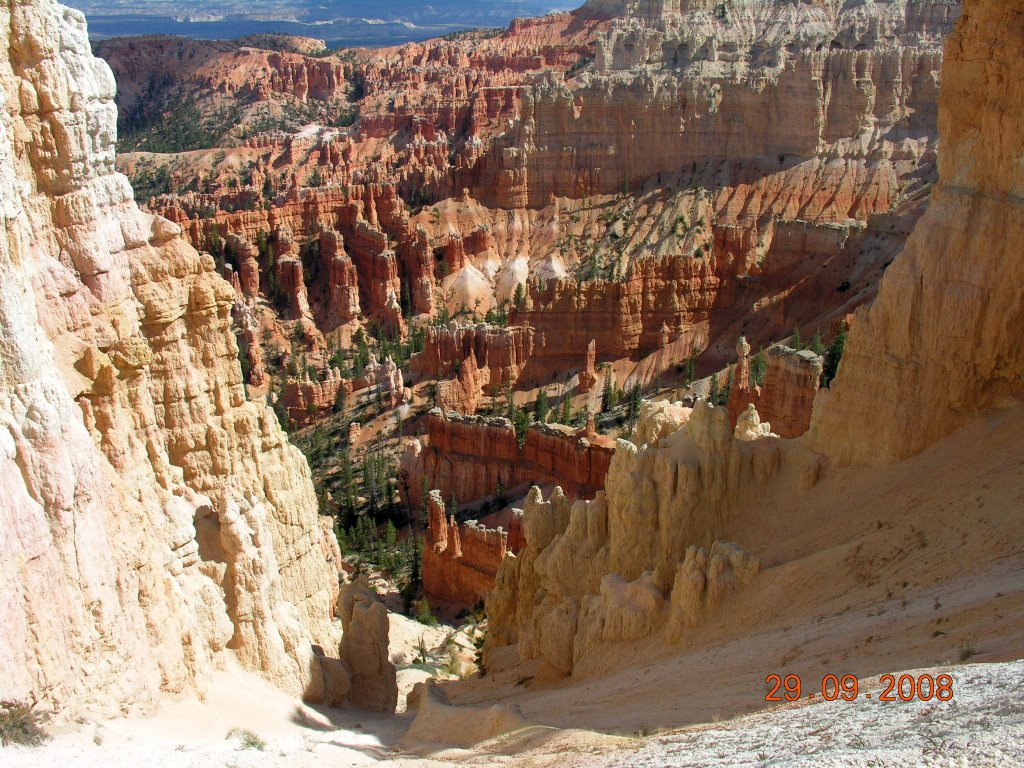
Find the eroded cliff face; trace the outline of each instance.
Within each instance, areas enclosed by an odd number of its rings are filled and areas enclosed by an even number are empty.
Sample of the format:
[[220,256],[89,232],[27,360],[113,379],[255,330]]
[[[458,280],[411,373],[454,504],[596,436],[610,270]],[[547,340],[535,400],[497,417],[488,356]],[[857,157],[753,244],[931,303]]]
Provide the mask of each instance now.
[[887,463],[916,453],[957,426],[965,416],[1024,391],[1024,314],[1020,294],[1022,263],[1019,255],[1024,238],[1024,127],[1018,117],[1024,92],[1022,58],[1024,51],[1024,3],[974,0],[965,4],[964,17],[947,43],[940,107],[940,180],[926,212],[901,255],[886,273],[873,306],[858,315],[836,381],[816,406],[809,443],[839,461],[857,463]]
[[114,171],[115,83],[107,65],[91,56],[83,15],[48,0],[17,0],[0,7],[0,202],[4,225],[0,237],[0,469],[0,611],[5,619],[0,661],[2,695],[37,699],[74,717],[91,709],[108,713],[152,701],[158,692],[199,688],[229,652],[288,692],[318,700],[332,697],[312,643],[337,656],[338,634],[332,621],[337,589],[306,463],[288,442],[269,407],[246,399],[229,319],[235,292],[215,273],[213,261],[181,240],[178,226],[136,208],[127,179]]
[[968,1],[956,31],[947,43],[940,117],[939,185],[905,249],[888,270],[874,304],[856,316],[836,380],[818,394],[809,432],[795,441],[760,435],[756,422],[744,418],[744,435],[733,435],[726,410],[701,403],[691,411],[660,403],[646,407],[632,443],[620,441],[608,474],[605,492],[591,501],[568,503],[557,489],[546,503],[536,491],[528,498],[523,518],[527,546],[518,557],[507,557],[497,575],[497,587],[488,599],[492,654],[505,645],[516,645],[518,659],[541,658],[558,673],[584,674],[602,645],[660,633],[672,643],[720,607],[730,590],[754,583],[758,569],[756,542],[743,541],[746,519],[780,499],[798,499],[839,463],[890,463],[918,452],[959,425],[966,416],[1021,394],[1024,321],[1019,298],[1020,243],[1024,237],[1022,198],[1024,135],[1017,120],[1024,72],[1024,2]]
[[423,502],[420,486],[425,478],[428,488],[440,490],[444,499],[457,492],[464,503],[493,496],[500,486],[508,491],[533,484],[561,484],[572,498],[590,498],[602,487],[615,447],[611,438],[586,430],[578,430],[559,424],[536,424],[527,430],[520,445],[513,424],[504,417],[465,417],[432,409],[423,419],[423,437],[407,440],[402,459],[402,468],[408,475],[407,500],[414,509]]

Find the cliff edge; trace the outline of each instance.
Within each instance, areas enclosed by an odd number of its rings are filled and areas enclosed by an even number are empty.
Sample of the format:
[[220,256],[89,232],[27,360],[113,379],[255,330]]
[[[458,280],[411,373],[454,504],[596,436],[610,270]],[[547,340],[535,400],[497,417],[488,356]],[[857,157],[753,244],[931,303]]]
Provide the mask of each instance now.
[[0,475],[0,608],[5,630],[0,641],[0,695],[41,701],[72,716],[91,710],[107,714],[150,703],[158,692],[199,688],[229,652],[284,690],[316,700],[331,698],[339,676],[324,675],[314,644],[337,650],[339,633],[333,620],[338,576],[331,570],[308,467],[265,404],[247,401],[230,321],[234,291],[215,271],[213,259],[184,242],[176,225],[137,209],[128,180],[115,171],[115,82],[108,66],[91,55],[83,14],[48,0],[15,0],[0,6],[0,26],[5,54],[0,56]]

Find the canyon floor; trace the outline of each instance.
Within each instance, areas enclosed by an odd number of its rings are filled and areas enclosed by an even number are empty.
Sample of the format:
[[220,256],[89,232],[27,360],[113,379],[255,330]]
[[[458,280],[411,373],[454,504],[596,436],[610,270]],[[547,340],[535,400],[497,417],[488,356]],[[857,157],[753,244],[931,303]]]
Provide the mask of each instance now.
[[[974,768],[1020,765],[1024,760],[1024,661],[914,670],[912,674],[952,672],[956,694],[953,702],[880,702],[862,697],[855,702],[800,702],[753,715],[640,737],[611,737],[594,732],[533,727],[492,739],[471,749],[405,753],[401,738],[412,716],[387,717],[354,711],[326,710],[300,705],[252,675],[237,671],[219,675],[204,703],[191,699],[165,704],[155,716],[88,724],[59,735],[42,748],[6,748],[4,764],[13,768],[36,768],[71,764],[85,767],[126,768],[130,766],[228,768],[268,766],[369,765],[384,763],[399,766],[470,764],[481,766],[628,766],[636,768],[659,766],[967,766]],[[241,750],[239,738],[225,736],[232,728],[248,729],[266,741],[264,750]],[[574,695],[563,695],[564,704]]]

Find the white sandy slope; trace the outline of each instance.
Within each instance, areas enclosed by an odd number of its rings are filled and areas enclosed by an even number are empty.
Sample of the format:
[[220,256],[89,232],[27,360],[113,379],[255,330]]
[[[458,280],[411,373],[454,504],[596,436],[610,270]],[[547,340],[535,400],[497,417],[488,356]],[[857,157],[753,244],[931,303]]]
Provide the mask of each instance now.
[[[861,689],[861,697],[856,702],[802,702],[721,723],[702,725],[647,739],[638,747],[580,761],[575,765],[650,768],[657,766],[729,767],[740,766],[887,766],[968,766],[972,768],[1024,766],[1024,661],[1007,663],[968,665],[954,668],[953,701],[880,702],[878,687]],[[915,676],[927,671],[936,676],[949,669],[912,671]],[[863,695],[874,690],[872,700]]]
[[[1024,661],[927,669],[933,676],[950,670],[955,678],[953,702],[882,702],[862,696],[857,702],[802,702],[727,721],[695,726],[644,738],[611,740],[604,735],[579,731],[548,732],[542,740],[533,733],[510,734],[468,749],[444,750],[420,758],[400,751],[399,744],[410,718],[376,716],[354,710],[322,710],[301,705],[254,676],[234,669],[221,674],[205,702],[187,699],[166,703],[155,716],[82,724],[38,748],[9,747],[0,750],[0,764],[8,768],[44,768],[73,765],[88,768],[235,768],[271,766],[362,766],[383,763],[398,766],[476,765],[481,766],[566,766],[570,768],[652,768],[664,766],[730,768],[745,766],[955,767],[985,768],[1024,765]],[[241,750],[238,737],[225,738],[231,728],[248,729],[267,742],[264,751]]]

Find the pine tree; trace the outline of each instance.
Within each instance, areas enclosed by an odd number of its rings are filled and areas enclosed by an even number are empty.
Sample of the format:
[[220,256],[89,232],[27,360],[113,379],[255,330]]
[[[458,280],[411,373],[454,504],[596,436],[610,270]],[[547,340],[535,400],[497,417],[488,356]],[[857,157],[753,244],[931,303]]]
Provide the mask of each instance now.
[[572,412],[571,393],[567,391],[564,396],[559,421],[564,424],[569,424],[572,416]]
[[521,309],[525,301],[525,292],[523,283],[518,283],[515,289],[513,299],[513,304],[516,309]]
[[428,524],[429,516],[429,483],[425,474],[421,479],[420,488],[421,496],[420,525],[425,528]]
[[689,384],[693,382],[696,378],[696,355],[694,354],[688,359],[686,371],[686,383]]
[[751,383],[757,386],[761,386],[763,384],[767,367],[767,362],[765,353],[762,348],[751,362],[750,369]]
[[713,373],[710,380],[710,384],[708,401],[715,406],[718,402],[719,392],[718,373]]
[[497,482],[495,493],[495,500],[498,508],[504,508],[508,503],[507,492],[502,478],[499,475]]
[[409,576],[402,590],[403,604],[403,612],[407,615],[411,615],[412,607],[421,586],[422,540],[419,536],[412,535],[411,540],[411,546],[408,554],[409,566]]
[[824,387],[830,387],[831,381],[835,378],[845,347],[848,331],[847,325],[844,321],[840,326],[838,333],[830,345],[825,357],[824,369],[822,374],[821,385]]
[[820,332],[817,328],[810,344],[810,348],[812,352],[817,355],[823,355],[824,349]]
[[601,413],[607,413],[615,409],[618,403],[619,394],[616,388],[611,368],[610,366],[606,370],[602,394]]
[[518,409],[513,414],[512,420],[516,435],[517,443],[520,449],[524,448],[527,433],[531,422],[531,416],[526,410]]
[[536,417],[537,421],[542,423],[546,421],[550,409],[548,396],[545,390],[541,389],[536,399],[535,408]]
[[804,349],[804,345],[799,328],[796,328],[793,333],[790,346],[794,349],[798,351]]

